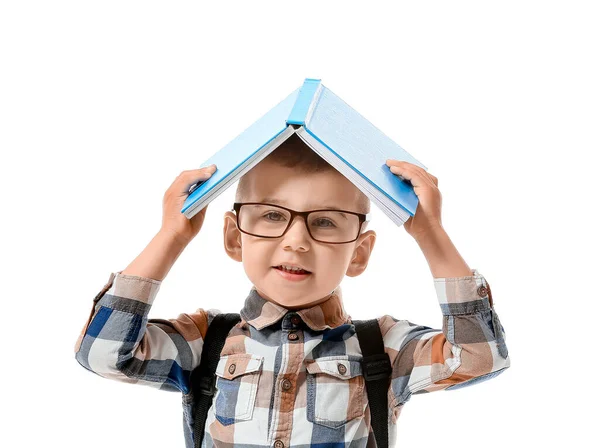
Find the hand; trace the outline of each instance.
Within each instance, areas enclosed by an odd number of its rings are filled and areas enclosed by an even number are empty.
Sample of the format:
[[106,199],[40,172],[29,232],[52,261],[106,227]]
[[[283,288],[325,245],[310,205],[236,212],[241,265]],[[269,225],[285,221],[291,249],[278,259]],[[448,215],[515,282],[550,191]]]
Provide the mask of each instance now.
[[411,183],[419,200],[415,214],[404,223],[404,228],[413,238],[417,239],[439,230],[443,229],[441,221],[441,194],[438,188],[438,179],[420,167],[408,162],[391,159],[387,159],[386,163],[390,168],[391,172],[400,176]]
[[165,193],[163,200],[163,215],[161,231],[165,231],[172,234],[177,240],[188,244],[199,232],[203,224],[208,205],[190,219],[187,218],[181,211],[184,202],[187,197],[190,186],[197,182],[209,179],[216,170],[215,164],[198,169],[182,171]]

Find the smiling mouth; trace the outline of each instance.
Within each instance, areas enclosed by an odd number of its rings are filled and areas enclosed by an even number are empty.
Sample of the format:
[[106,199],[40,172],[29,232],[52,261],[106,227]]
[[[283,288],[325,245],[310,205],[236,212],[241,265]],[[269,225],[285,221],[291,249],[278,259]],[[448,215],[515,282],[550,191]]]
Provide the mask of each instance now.
[[279,266],[273,266],[273,268],[289,274],[296,275],[307,275],[312,273],[309,271],[303,270],[303,269],[296,271],[287,270]]

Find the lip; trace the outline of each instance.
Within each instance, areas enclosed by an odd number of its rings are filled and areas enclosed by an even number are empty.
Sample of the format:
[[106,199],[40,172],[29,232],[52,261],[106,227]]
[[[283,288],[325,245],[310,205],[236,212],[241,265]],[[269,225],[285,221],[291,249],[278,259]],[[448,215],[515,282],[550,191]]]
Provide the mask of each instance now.
[[301,281],[307,279],[313,273],[305,274],[297,274],[289,273],[280,269],[273,267],[274,270],[285,279],[286,279],[290,281]]
[[277,266],[283,265],[291,267],[298,268],[311,272],[303,266],[295,263],[289,262],[283,262],[279,264],[271,267],[275,268],[279,267]]

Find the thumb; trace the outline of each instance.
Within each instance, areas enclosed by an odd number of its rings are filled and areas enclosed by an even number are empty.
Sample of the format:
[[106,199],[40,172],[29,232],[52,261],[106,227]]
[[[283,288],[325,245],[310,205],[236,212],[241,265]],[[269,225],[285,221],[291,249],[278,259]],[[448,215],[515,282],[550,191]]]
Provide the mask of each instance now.
[[184,185],[185,189],[184,193],[188,195],[190,194],[198,188],[207,180],[212,176],[216,170],[216,165],[212,163],[212,165],[194,170],[188,171],[189,175],[184,178]]

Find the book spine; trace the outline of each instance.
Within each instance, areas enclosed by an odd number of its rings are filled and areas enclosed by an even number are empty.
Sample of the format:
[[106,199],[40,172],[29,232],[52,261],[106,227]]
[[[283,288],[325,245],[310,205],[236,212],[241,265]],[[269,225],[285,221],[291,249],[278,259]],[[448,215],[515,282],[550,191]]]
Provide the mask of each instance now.
[[315,110],[317,106],[322,93],[324,91],[324,87],[321,83],[315,92],[315,93],[309,107],[305,117],[304,124],[305,127],[308,126],[311,120],[313,113]]
[[294,105],[287,120],[287,125],[304,125],[306,122],[310,112],[314,109],[314,105],[321,89],[320,79],[306,78],[303,85],[300,89]]

